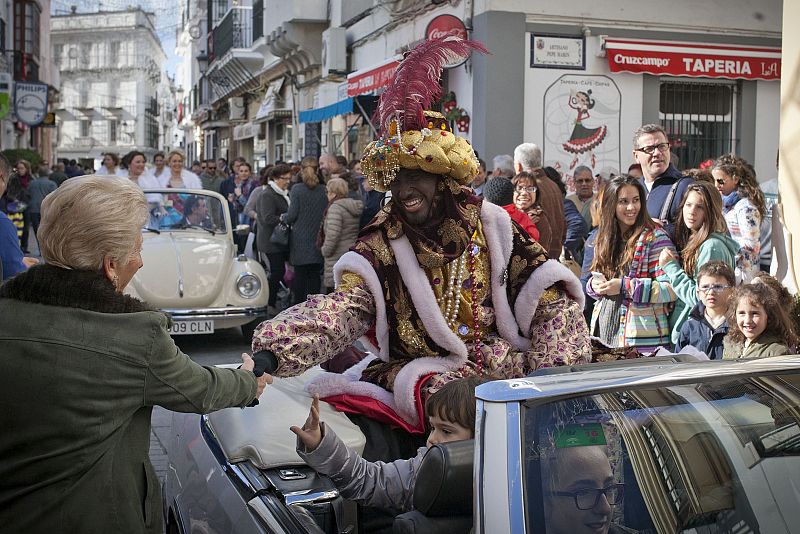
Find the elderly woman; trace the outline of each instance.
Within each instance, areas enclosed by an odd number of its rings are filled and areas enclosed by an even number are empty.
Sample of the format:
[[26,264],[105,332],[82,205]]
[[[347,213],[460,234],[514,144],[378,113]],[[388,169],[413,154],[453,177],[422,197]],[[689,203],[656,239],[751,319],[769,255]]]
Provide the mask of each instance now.
[[40,230],[41,252],[47,263],[21,273],[0,287],[0,392],[0,426],[6,430],[0,438],[0,524],[8,532],[163,532],[159,482],[148,458],[152,406],[159,405],[174,411],[205,413],[232,406],[246,406],[259,396],[270,376],[254,376],[252,359],[244,353],[241,370],[205,367],[192,362],[173,342],[167,329],[169,318],[122,292],[141,265],[142,227],[148,215],[143,191],[127,179],[89,176],[70,179],[43,201],[43,218]]
[[202,189],[202,184],[198,176],[190,171],[184,168],[185,157],[183,151],[177,149],[170,152],[167,157],[167,162],[169,166],[169,173],[165,172],[159,179],[161,187],[173,188],[194,189]]
[[349,183],[342,178],[331,178],[327,184],[327,196],[329,204],[325,214],[317,241],[324,259],[324,281],[327,293],[333,291],[334,285],[333,267],[342,255],[348,251],[355,243],[359,230],[359,223],[363,208],[363,202],[349,197]]

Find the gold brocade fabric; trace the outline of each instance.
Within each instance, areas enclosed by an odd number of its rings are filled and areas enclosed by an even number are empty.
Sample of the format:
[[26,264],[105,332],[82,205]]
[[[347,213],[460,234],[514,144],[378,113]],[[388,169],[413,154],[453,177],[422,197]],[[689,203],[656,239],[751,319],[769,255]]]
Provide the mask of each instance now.
[[[475,260],[474,280],[470,275],[469,266],[469,250],[464,250],[465,260],[464,277],[455,281],[461,288],[461,297],[457,317],[452,329],[463,340],[467,342],[473,338],[475,325],[473,320],[472,293],[472,283],[476,288],[478,319],[477,327],[482,337],[494,329],[494,315],[486,312],[481,304],[485,301],[490,291],[490,258],[483,230],[482,223],[478,220],[473,243],[480,248]],[[448,294],[452,271],[459,268],[459,259],[452,261],[440,268],[426,269],[429,282],[437,299],[441,299],[443,295]],[[445,314],[446,300],[440,304],[440,310]],[[458,330],[462,325],[466,325],[468,330],[464,334],[464,329]]]

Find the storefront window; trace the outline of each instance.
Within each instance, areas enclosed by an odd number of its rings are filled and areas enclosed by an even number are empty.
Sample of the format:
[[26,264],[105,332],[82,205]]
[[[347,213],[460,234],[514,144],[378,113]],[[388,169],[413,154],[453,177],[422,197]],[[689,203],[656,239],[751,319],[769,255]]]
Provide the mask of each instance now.
[[736,124],[736,100],[740,91],[739,83],[735,81],[724,82],[670,81],[662,80],[660,87],[660,95],[659,116],[661,124],[666,130],[672,146],[672,152],[677,158],[676,166],[683,169],[695,167],[701,162],[728,152],[735,152],[738,139],[735,138]]

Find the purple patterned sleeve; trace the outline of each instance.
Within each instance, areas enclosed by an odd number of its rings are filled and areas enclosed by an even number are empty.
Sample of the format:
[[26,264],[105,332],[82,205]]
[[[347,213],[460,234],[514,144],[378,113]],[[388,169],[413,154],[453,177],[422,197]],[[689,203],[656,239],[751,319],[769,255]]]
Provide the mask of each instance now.
[[351,273],[345,273],[342,284],[332,293],[325,295],[310,295],[308,300],[285,310],[275,317],[262,323],[255,331],[252,342],[252,351],[270,350],[278,357],[278,367],[274,375],[281,377],[296,376],[313,366],[329,359],[342,351],[365,333],[375,321],[375,305],[373,297],[360,277]]

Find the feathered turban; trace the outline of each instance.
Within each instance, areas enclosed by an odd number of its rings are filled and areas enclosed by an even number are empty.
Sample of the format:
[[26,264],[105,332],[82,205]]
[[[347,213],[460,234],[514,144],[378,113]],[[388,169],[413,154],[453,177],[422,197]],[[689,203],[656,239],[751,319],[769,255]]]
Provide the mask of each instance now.
[[473,149],[465,138],[454,135],[444,115],[426,109],[441,97],[442,91],[439,81],[443,67],[459,58],[467,58],[473,49],[485,53],[489,52],[481,43],[450,36],[426,41],[407,53],[395,72],[389,86],[381,96],[375,117],[380,129],[380,137],[367,146],[361,161],[362,170],[374,189],[384,192],[388,190],[400,168],[419,169],[435,174],[449,176],[463,185],[470,183],[478,171],[478,162]]

